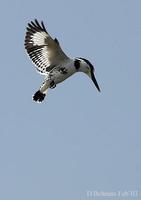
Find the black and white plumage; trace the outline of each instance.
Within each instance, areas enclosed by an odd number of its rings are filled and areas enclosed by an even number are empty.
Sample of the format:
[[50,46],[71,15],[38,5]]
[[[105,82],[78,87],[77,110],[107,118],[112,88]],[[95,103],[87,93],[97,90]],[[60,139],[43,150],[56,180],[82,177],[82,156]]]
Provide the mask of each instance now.
[[42,21],[40,24],[36,19],[35,21],[31,21],[28,25],[26,34],[25,39],[25,47],[29,56],[32,60],[35,65],[38,72],[45,76],[45,79],[39,90],[34,94],[33,99],[34,101],[41,102],[43,101],[46,95],[48,88],[55,88],[57,84],[63,81],[75,73],[80,71],[86,73],[93,81],[99,92],[101,90],[100,89],[94,75],[94,68],[92,64],[86,59],[82,58],[78,58],[72,59],[67,56],[62,50],[58,41],[56,38],[54,39],[49,35]]

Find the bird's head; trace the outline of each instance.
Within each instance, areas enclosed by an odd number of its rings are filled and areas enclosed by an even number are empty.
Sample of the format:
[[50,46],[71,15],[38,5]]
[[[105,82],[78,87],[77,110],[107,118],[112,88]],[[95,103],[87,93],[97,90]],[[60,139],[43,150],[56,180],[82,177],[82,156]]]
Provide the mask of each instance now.
[[100,88],[96,80],[94,72],[95,70],[93,66],[87,59],[83,58],[76,58],[74,64],[77,71],[83,72],[89,76],[95,85],[98,91],[100,92]]

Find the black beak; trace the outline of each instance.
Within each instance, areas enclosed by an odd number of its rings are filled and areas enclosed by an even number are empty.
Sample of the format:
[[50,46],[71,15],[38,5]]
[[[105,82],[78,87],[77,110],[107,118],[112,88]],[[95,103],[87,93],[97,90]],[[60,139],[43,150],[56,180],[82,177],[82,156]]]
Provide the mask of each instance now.
[[100,92],[100,88],[95,77],[94,73],[92,71],[91,76],[91,78],[96,87],[99,92]]

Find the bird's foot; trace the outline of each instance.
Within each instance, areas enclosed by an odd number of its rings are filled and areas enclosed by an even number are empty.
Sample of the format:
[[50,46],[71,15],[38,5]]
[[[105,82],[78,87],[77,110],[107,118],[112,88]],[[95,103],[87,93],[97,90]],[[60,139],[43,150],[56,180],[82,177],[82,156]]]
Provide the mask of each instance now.
[[53,80],[50,84],[50,88],[53,89],[57,86],[56,85],[54,81]]
[[39,103],[41,103],[44,99],[46,95],[47,94],[42,93],[39,89],[33,96],[33,100]]

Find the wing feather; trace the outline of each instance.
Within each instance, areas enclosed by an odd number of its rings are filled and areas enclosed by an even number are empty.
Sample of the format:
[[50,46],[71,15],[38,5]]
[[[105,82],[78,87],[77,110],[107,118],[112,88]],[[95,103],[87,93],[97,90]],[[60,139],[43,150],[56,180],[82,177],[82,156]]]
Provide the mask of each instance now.
[[46,74],[56,66],[60,65],[64,60],[69,59],[66,55],[62,50],[57,39],[52,39],[52,38],[48,33],[42,20],[41,25],[35,18],[35,21],[31,21],[28,25],[26,34],[25,39],[25,49],[26,49],[29,56],[32,60],[36,66],[36,68],[40,73],[45,74]]

